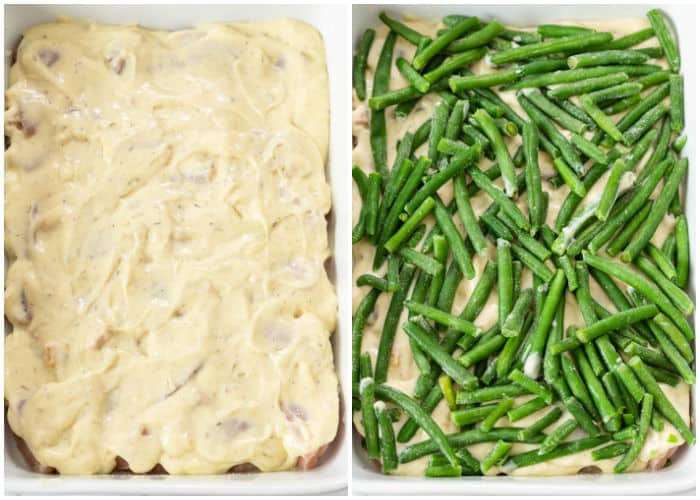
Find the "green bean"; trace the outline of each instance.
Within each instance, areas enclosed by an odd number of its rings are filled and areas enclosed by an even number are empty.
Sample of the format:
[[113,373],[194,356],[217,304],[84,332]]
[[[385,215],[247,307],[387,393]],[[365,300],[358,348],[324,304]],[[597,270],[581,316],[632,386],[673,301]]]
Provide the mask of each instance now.
[[577,422],[573,419],[569,419],[559,426],[546,437],[537,453],[540,455],[544,455],[553,451],[567,437],[577,428]]
[[600,381],[593,371],[588,360],[581,349],[573,350],[581,374],[590,392],[592,399],[597,411],[601,418],[604,426],[609,431],[615,431],[620,429],[620,423],[619,412],[612,404],[608,398]]
[[435,215],[437,224],[444,234],[453,253],[455,260],[459,266],[461,273],[468,279],[472,279],[475,275],[475,271],[468,251],[465,244],[452,219],[451,215],[444,206],[437,196]]
[[646,40],[651,39],[654,35],[654,30],[651,28],[646,28],[641,30],[619,38],[605,45],[606,50],[621,49],[625,49],[637,45]]
[[529,219],[532,234],[536,233],[539,227],[544,220],[544,211],[542,205],[541,175],[538,160],[538,142],[537,131],[534,125],[530,122],[526,122],[522,130],[523,149],[525,158],[526,190]]
[[679,383],[680,379],[676,374],[676,373],[652,366],[647,367],[649,371],[657,382],[666,384],[670,386],[675,387]]
[[652,201],[648,200],[642,207],[640,211],[629,221],[607,247],[606,251],[610,256],[615,256],[622,250],[637,231],[639,227],[647,218],[652,206]]
[[675,41],[663,17],[663,14],[657,9],[653,9],[647,12],[647,17],[664,52],[667,60],[672,71],[677,72],[680,70],[680,54]]
[[388,239],[384,245],[387,251],[394,253],[401,245],[412,233],[425,218],[432,212],[435,207],[435,200],[431,198],[426,198],[418,208],[406,221],[402,226],[392,237]]
[[[508,428],[496,428],[487,433],[477,429],[472,429],[448,435],[447,436],[448,443],[455,448],[461,448],[473,444],[488,442],[495,442],[502,440],[509,442],[520,442],[537,443],[541,442],[545,437],[539,435],[524,441],[518,437],[520,429]],[[410,445],[399,452],[399,463],[407,463],[439,450],[438,445],[431,440],[428,440]]]
[[374,172],[369,175],[368,181],[367,196],[366,202],[368,206],[365,223],[365,231],[369,236],[374,235],[376,230],[379,205],[379,201],[381,182],[381,174]]
[[669,116],[672,130],[679,133],[684,127],[684,108],[683,85],[683,75],[673,74],[669,76],[671,103]]
[[475,346],[460,356],[458,360],[464,367],[468,368],[480,361],[486,359],[501,348],[507,339],[501,335],[496,335],[491,338],[482,340]]
[[469,199],[469,195],[466,183],[465,177],[461,175],[457,175],[454,179],[454,184],[455,198],[460,219],[466,231],[470,241],[476,252],[480,255],[484,255],[487,250],[487,246],[485,238],[479,226],[478,221],[474,213]]
[[453,411],[456,409],[456,405],[455,396],[452,384],[452,379],[447,375],[443,375],[438,378],[438,383],[442,392],[443,396],[447,403],[449,408]]
[[488,432],[492,430],[498,420],[508,412],[513,407],[514,399],[509,397],[506,397],[497,404],[481,423],[478,428],[484,432]]
[[687,135],[683,134],[675,139],[672,144],[672,147],[675,152],[680,154],[684,148],[686,144],[688,139]]
[[525,359],[524,370],[525,374],[533,378],[537,378],[539,374],[542,362],[542,356],[552,322],[554,318],[558,304],[564,291],[565,285],[565,276],[562,270],[558,269],[550,284],[544,304],[541,311],[538,316],[535,329],[532,335],[526,355]]
[[579,400],[572,396],[567,396],[562,401],[567,410],[574,418],[579,426],[590,436],[596,436],[599,432],[599,428],[591,416]]
[[414,89],[422,94],[427,93],[431,85],[432,84],[413,68],[409,62],[402,58],[398,58],[396,62],[397,67],[402,74]]
[[503,31],[504,27],[497,21],[493,21],[482,28],[475,32],[470,34],[463,38],[458,39],[450,43],[446,48],[446,52],[451,53],[462,52],[466,50],[478,47],[485,45]]
[[532,314],[528,314],[525,318],[524,322],[517,336],[508,338],[505,343],[498,356],[496,364],[496,373],[498,380],[504,380],[509,372],[518,351],[529,330],[529,326],[532,322],[533,318]]
[[433,84],[439,81],[443,78],[465,67],[469,64],[473,62],[481,59],[485,56],[487,52],[485,48],[477,48],[475,49],[469,50],[449,58],[439,66],[423,75],[426,80],[432,84]]
[[621,408],[625,407],[625,402],[622,395],[622,392],[617,382],[617,378],[614,372],[609,371],[604,373],[601,379],[606,392],[610,397],[611,401],[616,408]]
[[360,359],[362,339],[367,318],[373,311],[377,300],[381,292],[379,289],[372,289],[359,304],[352,319],[352,384],[359,384],[360,380]]
[[567,61],[569,68],[573,69],[577,68],[615,64],[632,65],[645,63],[648,60],[649,56],[643,52],[632,50],[604,50],[606,51],[591,52],[573,55],[569,57]]
[[467,116],[470,104],[468,100],[459,100],[453,107],[447,122],[447,125],[445,131],[444,138],[449,139],[454,139],[458,136],[463,123]]
[[479,89],[491,87],[506,83],[510,83],[516,80],[519,76],[518,72],[516,68],[499,71],[491,73],[478,75],[455,76],[449,77],[449,85],[453,92],[457,92],[475,89]]
[[560,457],[574,454],[594,448],[609,441],[609,436],[601,435],[603,436],[589,437],[574,441],[565,442],[550,452],[545,454],[540,455],[537,449],[511,456],[509,460],[502,468],[509,471],[516,468],[525,467],[549,461]]
[[411,153],[413,153],[422,145],[428,140],[429,135],[432,123],[432,120],[429,118],[422,124],[415,131],[411,149]]
[[596,103],[608,101],[612,99],[619,99],[639,95],[639,94],[643,88],[642,85],[637,82],[625,82],[588,93],[588,96]]
[[414,194],[412,198],[405,203],[404,208],[409,214],[416,210],[425,199],[433,195],[450,179],[464,170],[465,166],[469,163],[478,160],[481,150],[478,144],[470,147],[468,151],[454,157],[447,167],[430,177],[420,190]]
[[378,425],[380,446],[382,470],[383,474],[398,468],[398,458],[394,432],[391,415],[386,406],[382,401],[377,401],[374,405]]
[[576,194],[581,197],[584,197],[587,191],[581,180],[577,176],[577,175],[562,158],[554,158],[554,166],[569,188]]
[[521,439],[525,439],[533,437],[543,432],[548,427],[556,422],[562,416],[562,410],[558,407],[554,407],[551,411],[528,427],[520,431],[519,435]]
[[374,409],[376,386],[375,381],[371,378],[363,378],[360,382],[360,394],[362,413],[362,420],[365,436],[365,443],[369,457],[378,459],[380,456],[379,445],[378,424],[376,415]]
[[657,165],[654,169],[638,186],[634,191],[632,196],[626,204],[625,208],[616,215],[609,218],[595,237],[591,241],[588,246],[589,250],[596,251],[628,220],[633,217],[647,200],[671,163],[670,158]]
[[417,70],[423,69],[429,61],[452,42],[476,26],[478,22],[478,18],[472,17],[461,21],[436,38],[423,50],[415,56],[412,63],[414,68]]
[[680,288],[684,288],[688,280],[689,270],[689,240],[687,219],[685,215],[682,215],[677,218],[675,231],[676,239],[676,258],[677,280],[677,284]]
[[414,100],[422,95],[422,93],[411,85],[400,89],[385,92],[383,94],[371,97],[368,102],[369,106],[372,111],[381,111],[390,106]]
[[546,402],[542,398],[536,397],[525,403],[507,412],[507,415],[510,421],[511,422],[515,422],[524,418],[548,406]]
[[552,253],[550,249],[524,231],[517,227],[514,221],[504,212],[500,207],[497,216],[499,220],[503,222],[508,228],[512,235],[516,236],[520,244],[539,259],[543,262],[550,257]]
[[444,270],[444,265],[433,258],[409,248],[404,247],[399,250],[398,254],[404,259],[423,271],[433,276]]
[[645,113],[632,125],[623,133],[623,142],[628,146],[633,144],[646,132],[667,113],[669,108],[665,103],[661,102],[650,109]]
[[533,289],[529,288],[521,291],[512,309],[507,316],[502,327],[502,335],[505,337],[515,337],[521,334],[525,321],[526,316],[530,309],[534,298]]
[[537,33],[533,33],[529,32],[507,29],[500,33],[501,37],[514,42],[520,45],[525,45],[539,42],[541,39]]
[[364,101],[366,97],[366,91],[365,74],[367,63],[367,59],[376,34],[375,30],[371,29],[367,29],[363,35],[354,60],[353,73],[353,81],[355,90],[357,95],[360,100]]
[[537,31],[542,37],[549,38],[559,38],[593,32],[594,30],[587,28],[576,26],[571,26],[547,24],[537,26]]
[[396,333],[396,331],[405,300],[415,271],[415,266],[405,263],[400,273],[399,288],[393,295],[387,312],[382,330],[375,363],[375,380],[379,383],[386,381],[391,351]]
[[603,111],[608,115],[614,115],[622,112],[629,109],[634,105],[640,102],[642,99],[641,95],[639,93],[633,94],[625,98],[619,99],[613,101],[609,101],[604,104]]
[[575,335],[581,343],[589,342],[599,336],[604,335],[611,331],[624,328],[634,323],[648,319],[656,315],[659,310],[655,305],[651,304],[622,311],[600,320],[593,324],[577,330]]
[[472,336],[479,336],[481,332],[480,328],[470,322],[431,306],[410,300],[406,300],[405,305],[410,312],[415,314],[424,316],[429,319],[436,322]]
[[641,415],[639,427],[634,436],[632,444],[625,454],[622,460],[617,463],[614,469],[614,473],[620,473],[625,471],[634,461],[640,453],[646,439],[651,420],[654,397],[650,394],[645,394],[642,403]]
[[475,387],[478,382],[475,377],[471,374],[453,358],[437,342],[434,338],[414,322],[411,321],[404,323],[403,328],[410,338],[414,339],[424,352],[430,356],[443,370],[448,375],[458,384],[467,389]]
[[564,377],[575,398],[582,403],[588,413],[595,415],[597,414],[596,407],[589,393],[588,389],[572,360],[567,356],[565,355],[560,357],[561,361],[561,366]]
[[498,322],[501,327],[505,324],[506,319],[512,308],[513,300],[512,265],[512,259],[510,249],[510,242],[499,238],[497,242],[498,289]]
[[687,158],[681,158],[672,169],[660,194],[656,200],[650,212],[648,219],[642,225],[637,233],[619,256],[623,262],[632,262],[646,245],[653,235],[664,216],[688,168],[688,162]]
[[646,247],[646,252],[659,270],[663,273],[665,277],[675,283],[677,276],[676,270],[673,263],[665,253],[650,242]]
[[613,122],[596,106],[592,99],[586,95],[582,95],[579,100],[580,103],[584,109],[600,128],[618,142],[623,142],[623,135]]
[[623,132],[627,131],[631,127],[646,113],[656,106],[660,104],[669,93],[670,84],[664,84],[655,89],[646,96],[637,104],[624,116],[619,121],[617,124],[618,129]]
[[557,129],[551,121],[535,106],[525,97],[524,93],[518,93],[517,98],[521,106],[532,120],[534,124],[538,127],[555,146],[571,167],[579,173],[583,174],[583,165],[580,160],[576,151],[561,133]]
[[469,167],[468,170],[473,182],[481,189],[510,216],[520,229],[529,229],[529,222],[512,200],[491,182],[492,181],[476,167]]
[[462,279],[462,274],[457,263],[453,261],[445,277],[443,284],[439,292],[436,307],[441,310],[448,312],[452,310],[452,305],[459,285]]
[[374,275],[368,274],[360,275],[356,281],[357,286],[369,286],[384,292],[391,291],[396,291],[394,290],[390,290],[390,286],[387,280]]
[[459,427],[476,423],[481,421],[490,414],[497,408],[498,404],[491,404],[456,410],[451,412],[451,419],[454,424]]
[[[664,242],[660,251],[661,251],[664,256],[673,267],[674,271],[675,277],[674,281],[678,282],[677,281],[676,258],[676,251],[677,249],[675,232],[668,235]],[[678,224],[676,221],[676,228]]]
[[513,84],[507,86],[504,90],[517,90],[534,87],[544,87],[548,86],[581,81],[581,80],[603,76],[615,73],[625,73],[629,76],[638,75],[645,75],[659,71],[661,67],[653,65],[643,64],[632,66],[625,65],[615,66],[603,66],[588,68],[573,69],[540,74],[531,75],[521,79]]
[[360,363],[360,374],[361,378],[373,377],[372,368],[372,363],[370,354],[367,352],[365,352],[360,355],[359,365]]
[[[381,174],[383,179],[386,180],[389,174],[387,166],[387,144],[385,115],[383,110],[381,111],[372,111],[370,117],[370,143],[375,169]],[[376,65],[372,91],[372,97],[378,96],[387,92],[389,88],[389,83],[392,61],[393,51],[396,40],[396,36],[392,31],[386,38]]]
[[395,33],[414,45],[418,45],[423,37],[425,36],[402,23],[387,16],[385,12],[381,12],[379,15],[380,20],[390,28]]
[[483,475],[493,467],[499,465],[506,460],[512,448],[513,444],[501,440],[500,439],[482,461],[480,469]]
[[448,104],[444,100],[438,102],[435,106],[431,120],[431,127],[428,142],[428,158],[435,164],[438,157],[438,145],[444,134],[447,126],[447,122],[449,118],[450,108]]
[[601,460],[612,458],[625,454],[629,448],[628,444],[619,442],[617,443],[613,443],[604,447],[597,449],[592,452],[592,459],[596,461]]
[[528,394],[528,391],[519,386],[514,384],[508,385],[500,385],[481,388],[468,391],[461,391],[457,393],[456,400],[457,404],[470,404],[486,402],[495,400],[499,400],[505,397],[515,397]]
[[553,54],[572,49],[582,51],[590,47],[611,41],[613,36],[609,33],[599,33],[586,33],[533,44],[495,53],[491,58],[492,64],[503,64],[510,63],[538,56]]
[[555,380],[559,378],[561,367],[560,357],[553,352],[553,346],[563,338],[564,328],[564,316],[565,300],[560,300],[555,318],[553,322],[549,337],[547,341],[543,363],[543,372],[545,381],[549,384],[553,384]]
[[[431,417],[424,412],[418,404],[409,397],[403,393],[383,384],[378,384],[375,390],[377,398],[388,400],[400,407],[421,427],[436,445],[439,450],[444,454],[452,465],[458,465],[458,461],[454,453],[453,449],[444,433]],[[405,450],[400,453],[403,455]],[[399,457],[400,462],[402,457]]]
[[628,81],[630,77],[625,73],[619,72],[591,78],[571,83],[561,85],[549,91],[549,95],[556,98],[563,99],[577,95],[588,94],[594,91],[611,87]]
[[425,469],[424,474],[427,477],[457,477],[461,476],[462,472],[461,466],[455,466],[447,464],[448,465],[433,466],[429,466]]
[[545,387],[531,378],[525,375],[522,371],[515,369],[509,374],[508,379],[518,385],[526,389],[531,393],[541,398],[550,405],[553,400],[553,394]]

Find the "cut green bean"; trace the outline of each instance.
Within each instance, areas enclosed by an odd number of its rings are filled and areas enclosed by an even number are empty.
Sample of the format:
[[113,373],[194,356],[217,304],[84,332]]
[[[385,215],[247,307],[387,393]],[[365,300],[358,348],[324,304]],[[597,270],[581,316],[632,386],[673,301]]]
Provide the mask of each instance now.
[[367,29],[362,36],[354,61],[353,72],[353,80],[354,86],[357,96],[360,100],[364,101],[366,97],[366,86],[365,75],[368,56],[376,34],[375,30],[371,29]]
[[654,399],[651,394],[645,394],[642,403],[641,417],[639,427],[634,437],[632,444],[621,461],[617,463],[614,469],[614,473],[620,473],[625,471],[634,461],[640,453],[646,439],[651,420]]
[[628,81],[630,77],[625,73],[619,72],[591,78],[571,83],[561,85],[549,91],[549,95],[555,98],[563,99],[584,94],[588,94],[594,91],[614,86]]
[[469,197],[469,193],[467,187],[465,177],[461,175],[457,175],[454,179],[455,198],[460,219],[466,231],[470,241],[477,254],[484,255],[487,250],[487,243],[473,210]]
[[369,457],[377,459],[380,458],[380,450],[377,418],[374,410],[376,386],[373,378],[363,378],[360,382],[360,396],[362,408],[362,420],[365,436],[365,444]]
[[683,85],[683,75],[673,74],[669,76],[671,104],[669,116],[672,130],[676,132],[682,131],[684,127],[684,108]]
[[609,117],[598,108],[591,98],[585,95],[580,97],[579,101],[583,108],[596,123],[599,127],[616,141],[621,143],[623,140],[623,135]]
[[492,430],[498,420],[508,412],[513,406],[514,402],[513,398],[506,397],[498,403],[495,407],[486,417],[479,426],[479,429],[484,432],[488,432]]
[[595,33],[588,33],[555,39],[548,41],[536,43],[495,53],[491,58],[492,64],[503,64],[510,63],[539,56],[560,53],[564,51],[573,49],[581,51],[587,48],[609,42],[613,39],[611,33]]
[[430,60],[455,40],[460,37],[473,28],[478,24],[478,18],[472,17],[461,21],[436,38],[419,53],[414,58],[412,63],[415,70],[420,70],[424,68]]
[[461,318],[453,315],[431,306],[410,300],[406,300],[405,305],[410,312],[416,314],[424,316],[429,319],[448,327],[473,336],[477,336],[481,333],[480,329],[472,323]]
[[680,54],[675,40],[668,27],[663,15],[659,9],[653,9],[647,12],[647,17],[664,52],[669,65],[674,72],[679,72],[681,63],[680,60]]
[[446,47],[446,52],[453,53],[462,52],[466,50],[484,46],[505,29],[498,21],[492,21],[477,31],[471,33],[465,37],[455,40]]
[[508,379],[518,385],[526,389],[531,393],[541,398],[550,405],[553,400],[553,394],[545,387],[531,378],[525,375],[522,371],[515,369],[509,374]]
[[501,464],[506,460],[513,446],[512,444],[501,440],[496,443],[496,444],[481,462],[481,472],[485,474],[487,472],[493,467]]
[[537,453],[540,455],[544,455],[553,451],[558,446],[577,428],[577,422],[573,419],[569,419],[560,425],[546,437]]
[[677,279],[676,283],[681,289],[685,288],[688,280],[689,270],[689,255],[690,251],[689,246],[689,236],[687,219],[685,215],[678,216],[676,223],[675,233],[676,239],[676,261]]

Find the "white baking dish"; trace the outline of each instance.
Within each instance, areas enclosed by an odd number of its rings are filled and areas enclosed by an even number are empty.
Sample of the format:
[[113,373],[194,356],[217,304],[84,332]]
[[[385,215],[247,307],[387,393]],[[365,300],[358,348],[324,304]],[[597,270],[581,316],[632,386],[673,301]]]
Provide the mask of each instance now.
[[[589,475],[543,478],[505,477],[467,477],[452,479],[431,479],[416,477],[394,477],[381,475],[369,461],[356,433],[354,433],[353,448],[352,491],[359,494],[396,494],[401,495],[440,494],[467,495],[472,494],[505,495],[545,494],[550,495],[600,495],[665,494],[687,492],[695,487],[696,461],[696,448],[684,449],[674,456],[673,465],[659,472],[615,475]],[[396,15],[404,13],[434,18],[454,13],[474,15],[486,20],[495,18],[509,25],[529,26],[565,19],[590,19],[644,17],[650,5],[469,5],[357,5],[353,6],[353,40],[356,45],[366,27],[377,25],[379,12],[384,9]],[[672,19],[679,37],[682,57],[682,71],[685,77],[686,132],[689,140],[684,152],[689,158],[691,165],[696,165],[696,70],[695,7],[691,5],[665,5],[659,3]],[[690,223],[690,238],[693,243],[697,241],[698,191],[698,170],[690,167],[689,172],[686,209]],[[691,297],[698,288],[698,268],[690,269]],[[691,244],[692,262],[695,267],[699,259],[698,245]],[[697,401],[694,387],[692,401]]]
[[[14,5],[5,7],[5,54],[15,46],[22,32],[32,25],[55,20],[57,15],[85,17],[106,23],[138,24],[159,29],[178,29],[206,22],[265,19],[281,17],[293,17],[315,26],[324,37],[330,83],[331,115],[330,152],[327,173],[331,184],[334,210],[330,226],[334,258],[334,273],[339,303],[338,329],[333,339],[336,364],[343,394],[348,394],[349,376],[350,314],[350,190],[350,170],[345,163],[349,153],[350,118],[347,100],[350,79],[345,58],[350,52],[348,44],[348,7],[341,6],[286,5],[282,6],[248,5],[127,5],[123,6],[69,5]],[[343,489],[347,486],[348,448],[347,420],[343,414],[339,435],[319,467],[310,471],[208,476],[125,475],[85,476],[47,476],[31,472],[16,448],[9,429],[5,428],[5,492],[27,494],[288,494],[312,494],[327,493]],[[10,59],[5,56],[5,77]]]

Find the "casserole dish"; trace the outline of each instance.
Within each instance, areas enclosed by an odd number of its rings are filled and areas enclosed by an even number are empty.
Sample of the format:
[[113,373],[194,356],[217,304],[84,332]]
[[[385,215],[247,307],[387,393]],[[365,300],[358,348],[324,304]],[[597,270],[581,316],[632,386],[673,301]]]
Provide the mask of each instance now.
[[[193,493],[273,493],[277,492],[314,493],[333,490],[343,486],[345,479],[345,455],[341,445],[344,434],[341,428],[334,444],[318,468],[311,472],[311,477],[292,472],[271,475],[259,474],[224,476],[200,476],[195,479],[171,476],[118,476],[108,475],[97,478],[55,477],[41,476],[31,473],[13,447],[12,439],[8,439],[6,459],[7,491],[26,493],[35,492],[50,493],[162,493],[187,491]],[[327,53],[341,53],[344,41],[341,32],[325,29],[327,19],[339,18],[343,10],[308,7],[269,8],[241,6],[233,8],[216,7],[192,9],[187,7],[149,6],[122,7],[38,6],[32,7],[16,6],[7,9],[7,24],[11,29],[6,30],[6,48],[11,49],[16,45],[20,34],[30,26],[55,19],[57,15],[90,18],[102,23],[123,24],[137,23],[151,28],[176,29],[207,22],[246,19],[253,20],[283,17],[295,18],[315,26],[324,36]],[[339,208],[343,205],[341,186],[343,181],[329,165],[339,165],[338,158],[342,156],[337,148],[342,132],[335,128],[331,135],[333,149],[326,173],[331,182],[333,199]],[[344,353],[340,350],[342,335],[340,327],[334,340],[336,366],[343,385]],[[342,228],[348,224],[342,220],[343,209],[339,209],[330,220],[330,231],[342,238]],[[342,290],[344,271],[339,267],[346,259],[334,252],[338,257],[334,262],[335,268],[330,272]],[[328,73],[342,77],[342,68],[328,64]],[[338,81],[331,84],[331,95],[339,95]],[[347,245],[336,239],[332,247],[341,250]]]
[[[687,489],[694,484],[694,450],[685,450],[685,455],[677,457],[673,466],[660,473],[667,473],[677,466],[678,476],[663,484],[648,474],[631,474],[626,477],[586,476],[547,479],[531,478],[521,480],[510,478],[486,479],[465,478],[460,481],[454,480],[396,479],[391,477],[386,480],[372,469],[368,462],[357,461],[353,474],[353,484],[357,491],[376,493],[464,493],[473,488],[473,492],[496,494],[521,493],[525,490],[539,493],[558,494],[588,492],[595,493],[598,486],[604,493],[667,492]],[[496,18],[509,26],[531,26],[566,19],[606,20],[618,18],[643,17],[649,6],[619,8],[603,6],[593,12],[582,6],[551,7],[537,6],[470,6],[394,6],[386,13],[397,20],[402,15],[414,15],[423,18],[439,19],[448,14],[474,15],[485,21]],[[353,35],[356,43],[365,28],[376,25],[376,17],[381,9],[377,6],[369,7],[355,7],[353,19]],[[690,47],[694,47],[694,40],[688,29],[685,35],[679,16],[684,17],[682,10],[668,10],[678,30],[680,43]],[[689,213],[694,214],[696,209],[692,199],[693,176],[689,181]],[[631,485],[636,486],[647,479],[649,483],[638,489],[626,489]],[[691,456],[688,468],[683,471],[684,460]],[[690,79],[694,79],[694,68],[689,68]],[[691,97],[687,109],[693,109],[694,103]],[[354,446],[355,452],[361,457],[361,448]],[[684,485],[678,485],[681,477],[686,478]],[[368,466],[358,469],[358,465],[363,463]],[[691,7],[686,15],[693,13]],[[692,157],[694,151],[688,150]],[[558,486],[554,490],[549,486]]]

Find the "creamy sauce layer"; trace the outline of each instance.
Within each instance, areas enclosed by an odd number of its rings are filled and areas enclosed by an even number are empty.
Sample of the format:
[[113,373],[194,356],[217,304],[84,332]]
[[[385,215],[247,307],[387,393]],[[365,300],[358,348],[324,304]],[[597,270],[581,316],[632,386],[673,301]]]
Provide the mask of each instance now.
[[[489,475],[504,473],[515,475],[548,476],[575,474],[585,466],[596,465],[605,473],[611,473],[619,458],[593,462],[590,450],[512,471],[496,467],[489,470]],[[388,165],[392,165],[396,154],[395,145],[407,131],[413,132],[432,116],[434,106],[441,98],[434,93],[423,96],[410,115],[404,118],[395,117],[394,106],[386,109],[388,156]],[[419,372],[413,360],[407,336],[399,326],[391,355],[387,384],[412,395]],[[353,152],[353,163],[368,173],[374,171],[369,138],[369,107],[353,93],[353,135],[358,143]],[[666,421],[662,432],[651,430],[641,452],[628,471],[643,471],[649,461],[684,442],[675,429]],[[550,196],[546,222],[551,228],[569,189],[566,185],[554,189],[547,180],[556,174],[551,158],[541,150],[538,158],[543,180],[542,187]],[[391,297],[386,293],[379,296],[374,312],[369,316],[361,348],[375,358],[387,310]],[[648,20],[639,18],[613,20],[562,21],[558,24],[574,24],[612,33],[615,38],[649,27]],[[453,303],[452,314],[460,314],[470,296],[487,261],[495,262],[496,246],[490,240],[487,255],[472,257],[477,278],[461,281]],[[661,388],[686,422],[690,421],[690,387],[682,381],[674,388],[661,383]],[[360,275],[372,272],[373,246],[363,240],[353,246],[353,284]],[[366,76],[367,92],[371,96],[372,81],[377,59],[389,30],[385,25],[374,26],[377,34],[369,56]],[[498,322],[497,295],[495,286],[485,306],[474,323],[484,331]],[[433,37],[443,26],[440,20],[405,16],[401,20],[420,33]],[[565,305],[565,324],[583,326],[583,320],[574,295],[567,290]],[[431,415],[447,434],[459,431],[451,421],[448,405],[442,400]],[[599,200],[610,173],[605,173],[590,190],[579,205],[580,209]],[[400,466],[393,474],[402,475],[422,475],[429,459],[425,457]],[[675,228],[675,218],[667,214],[651,241],[660,246]],[[483,191],[470,198],[475,215],[480,216],[493,202]],[[402,57],[411,60],[416,48],[398,36],[393,58]],[[590,279],[592,297],[609,310],[616,310],[595,280]],[[512,425],[505,416],[496,425],[526,427],[548,412],[546,408]],[[514,91],[498,93],[519,115],[528,117],[518,103]],[[402,88],[410,84],[392,64],[390,89]],[[469,451],[479,460],[493,448],[493,442],[468,446]],[[358,221],[362,199],[353,183],[353,224]],[[357,307],[370,288],[353,285],[353,309]],[[498,71],[482,60],[471,65],[470,69],[477,74]],[[429,437],[420,429],[407,444],[398,444],[399,450]],[[521,143],[519,137],[504,138],[512,156]],[[438,193],[447,202],[453,197],[452,184],[448,183]],[[532,287],[532,272],[524,267],[521,287]],[[537,446],[515,443],[511,454],[527,451]],[[562,418],[544,431],[549,432],[571,417],[565,409]],[[522,195],[516,202],[523,213],[527,213],[526,196]],[[479,166],[483,171],[495,162],[483,157]],[[354,413],[354,426],[362,433],[360,413]],[[578,428],[567,440],[583,438],[583,432]],[[417,156],[428,154],[426,143],[415,152]],[[456,214],[453,221],[464,235],[464,231],[460,218]],[[637,172],[643,167],[651,151],[637,165]],[[653,64],[667,66],[665,60],[649,60]],[[528,400],[529,396],[516,399],[516,406]],[[399,325],[409,319],[404,309]],[[435,222],[430,215],[426,221],[429,229]],[[403,425],[405,417],[394,425],[397,431]],[[654,45],[655,40],[648,40],[638,46]],[[381,275],[387,270],[385,265],[376,274]],[[519,27],[513,29],[532,31],[536,29]],[[500,177],[494,183],[504,188]],[[624,291],[626,284],[615,280]],[[616,121],[622,114],[611,117]],[[659,188],[652,196],[658,196]]]
[[326,217],[332,205],[324,170],[328,149],[329,102],[324,44],[318,31],[297,20],[283,19],[263,22],[211,24],[176,32],[153,31],[133,26],[110,26],[71,20],[37,26],[25,33],[10,77],[4,126],[11,143],[5,154],[5,248],[9,261],[4,308],[14,330],[5,341],[5,390],[10,428],[25,440],[38,461],[63,473],[107,473],[114,469],[116,457],[122,457],[134,472],[146,472],[159,463],[171,474],[222,473],[239,464],[250,463],[265,471],[288,469],[332,440],[338,429],[338,391],[329,336],[336,326],[337,298],[324,268],[329,252]]

